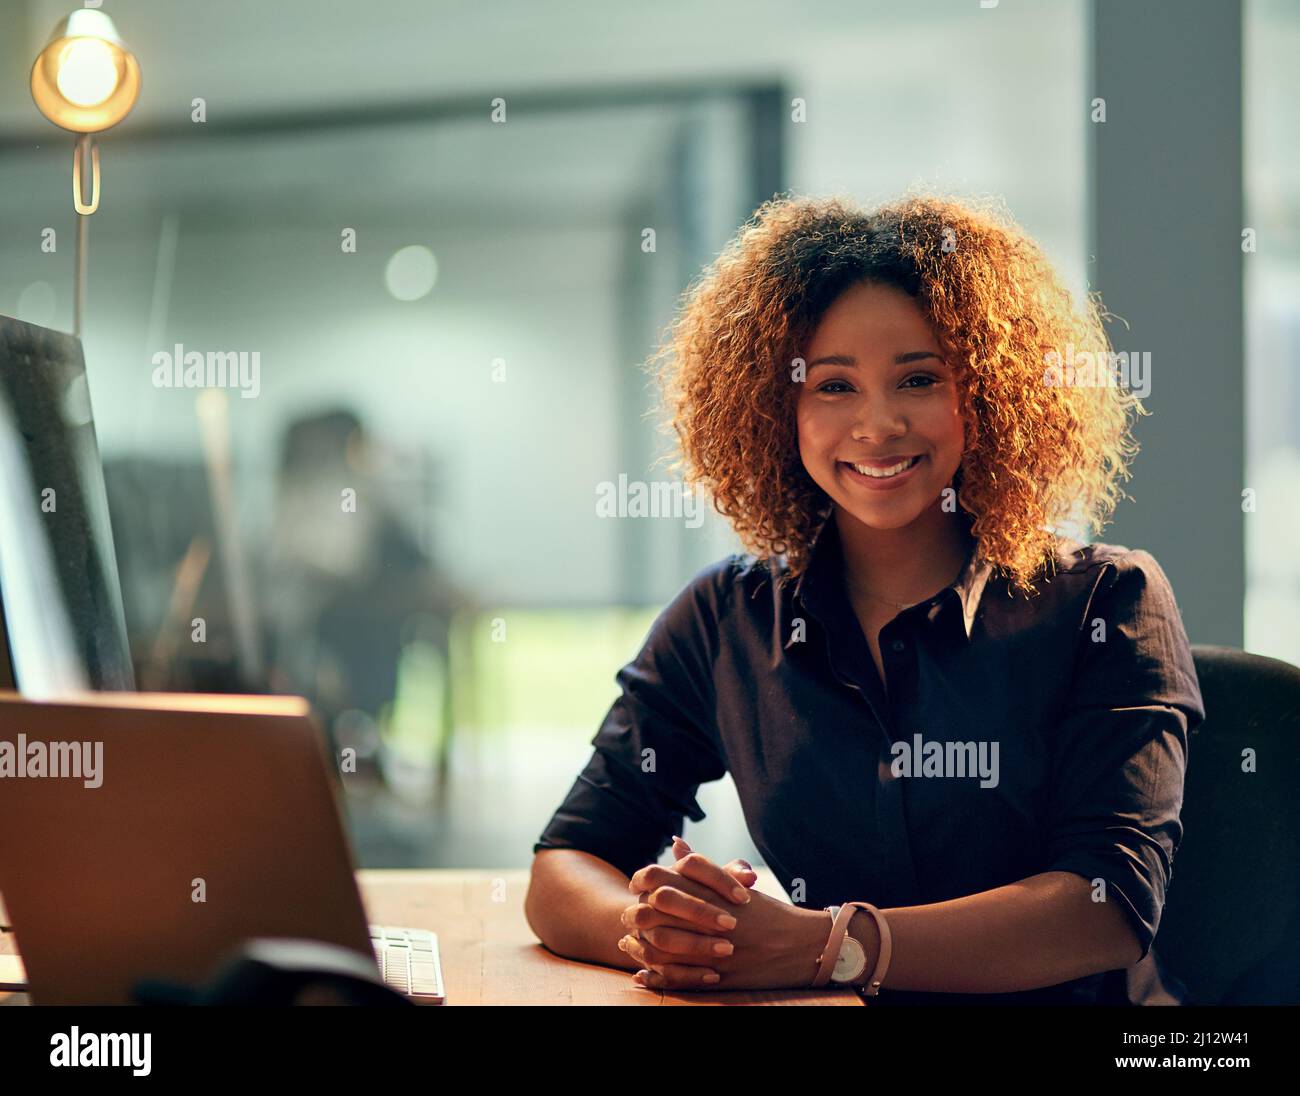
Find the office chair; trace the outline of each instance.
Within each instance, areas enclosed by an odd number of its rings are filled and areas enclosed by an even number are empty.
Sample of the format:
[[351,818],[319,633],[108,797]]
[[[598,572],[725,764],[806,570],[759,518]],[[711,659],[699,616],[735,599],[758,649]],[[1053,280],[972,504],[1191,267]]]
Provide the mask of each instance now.
[[[1300,1004],[1300,776],[1300,669],[1286,662],[1225,647],[1195,645],[1192,650],[1206,712],[1205,722],[1190,735],[1182,819],[1185,835],[1176,856],[1154,948],[1164,966],[1186,986],[1193,1004]],[[1256,772],[1243,772],[1243,752],[1254,750]]]

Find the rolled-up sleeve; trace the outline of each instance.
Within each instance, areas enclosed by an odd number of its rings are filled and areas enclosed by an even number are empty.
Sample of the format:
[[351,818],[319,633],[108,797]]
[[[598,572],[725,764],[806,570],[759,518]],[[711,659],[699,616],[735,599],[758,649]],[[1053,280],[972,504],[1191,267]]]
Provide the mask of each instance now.
[[615,674],[620,691],[593,740],[594,752],[533,848],[577,848],[607,861],[628,876],[658,858],[687,818],[700,822],[705,816],[695,797],[700,784],[720,779],[727,773],[716,727],[713,667],[717,651],[718,623],[729,586],[733,557],[700,572],[655,620],[638,655]]
[[1137,549],[1108,562],[1103,568],[1081,627],[1080,646],[1069,704],[1061,719],[1050,728],[1052,771],[1050,792],[1047,870],[1075,872],[1091,882],[1104,879],[1104,899],[1121,904],[1147,956],[1154,941],[1183,828],[1180,819],[1189,734],[1205,717],[1190,646],[1169,582],[1153,556]]

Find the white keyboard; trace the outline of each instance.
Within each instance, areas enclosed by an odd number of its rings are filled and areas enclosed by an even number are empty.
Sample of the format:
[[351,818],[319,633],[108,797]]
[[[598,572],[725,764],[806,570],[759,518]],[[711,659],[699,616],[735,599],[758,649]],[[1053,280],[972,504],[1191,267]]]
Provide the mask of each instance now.
[[413,999],[425,1003],[443,1003],[445,996],[436,934],[429,931],[389,926],[369,925],[371,943],[383,978],[388,986]]

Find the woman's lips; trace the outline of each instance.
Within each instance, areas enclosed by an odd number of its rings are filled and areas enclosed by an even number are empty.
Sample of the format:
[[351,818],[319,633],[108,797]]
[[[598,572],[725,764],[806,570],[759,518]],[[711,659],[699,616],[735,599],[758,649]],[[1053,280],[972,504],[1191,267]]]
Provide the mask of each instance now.
[[872,477],[859,472],[849,462],[838,462],[844,473],[856,483],[873,490],[892,490],[906,482],[915,474],[925,460],[924,455],[920,455],[912,466],[904,471],[890,477]]

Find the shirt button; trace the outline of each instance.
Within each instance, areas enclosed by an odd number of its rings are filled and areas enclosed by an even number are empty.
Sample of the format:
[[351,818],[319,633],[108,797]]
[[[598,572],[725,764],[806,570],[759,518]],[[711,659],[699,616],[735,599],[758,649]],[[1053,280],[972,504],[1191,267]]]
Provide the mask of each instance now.
[[897,639],[892,642],[891,646],[893,651],[898,652],[905,650],[906,646],[905,641]]

